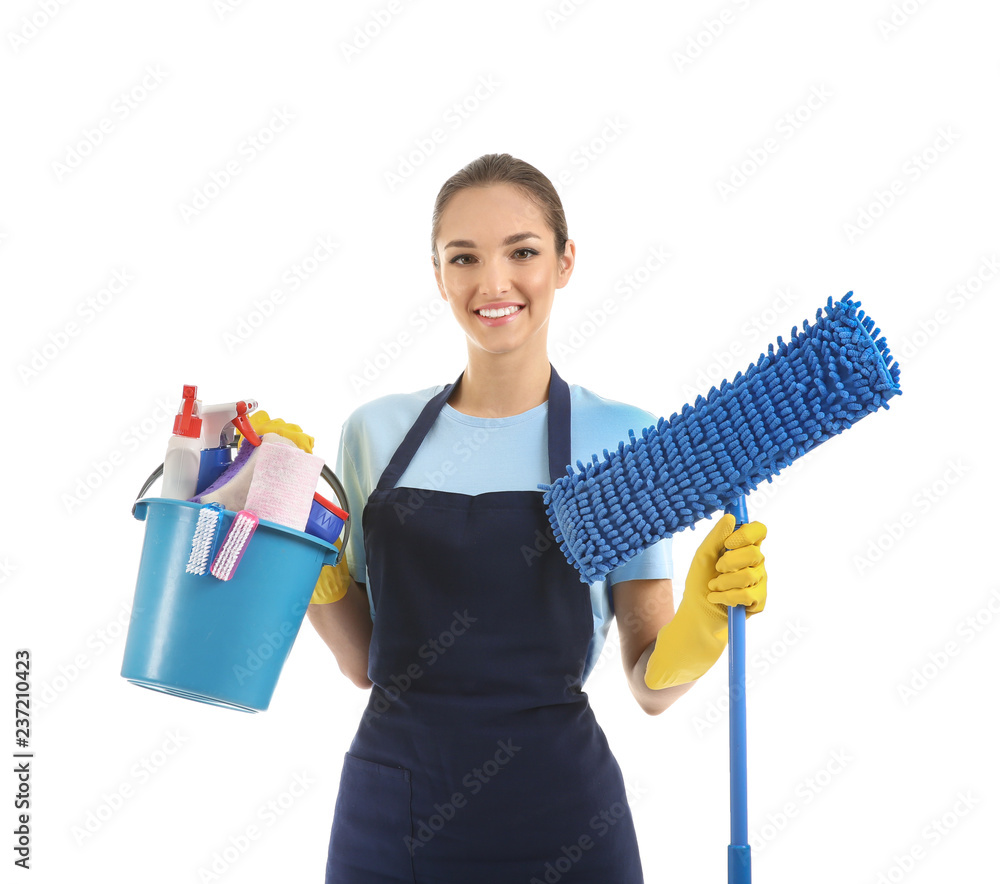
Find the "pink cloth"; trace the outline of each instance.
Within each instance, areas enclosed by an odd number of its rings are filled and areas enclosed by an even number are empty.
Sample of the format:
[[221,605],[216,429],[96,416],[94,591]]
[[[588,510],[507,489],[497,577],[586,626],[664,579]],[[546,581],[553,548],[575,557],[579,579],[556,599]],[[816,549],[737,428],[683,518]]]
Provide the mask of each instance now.
[[295,448],[294,442],[275,433],[265,433],[262,437],[262,445],[256,447],[244,439],[236,458],[219,478],[200,494],[190,499],[195,502],[204,503],[219,502],[227,509],[236,512],[245,508],[247,496],[251,483],[258,453],[261,447],[268,445],[280,445]]
[[299,448],[263,442],[256,453],[254,470],[246,500],[245,509],[255,514],[259,519],[271,521],[301,531],[305,529],[317,484],[325,461],[316,455],[308,454]]

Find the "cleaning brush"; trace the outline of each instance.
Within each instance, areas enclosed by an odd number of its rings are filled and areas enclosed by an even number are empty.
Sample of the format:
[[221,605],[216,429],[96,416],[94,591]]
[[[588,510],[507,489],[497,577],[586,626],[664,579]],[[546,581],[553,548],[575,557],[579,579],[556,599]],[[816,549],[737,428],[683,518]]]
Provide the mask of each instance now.
[[612,455],[605,448],[602,462],[595,453],[590,464],[580,462],[552,484],[540,484],[554,536],[566,558],[578,569],[583,583],[592,583],[651,545],[740,500],[791,462],[870,413],[888,407],[888,400],[900,392],[898,363],[894,364],[884,337],[848,292],[842,300],[828,299],[825,309],[817,309],[815,325],[807,322],[784,343],[780,337],[756,363],[675,414],[642,431],[641,439],[630,429],[628,443],[622,441]]
[[208,569],[208,565],[215,553],[222,526],[222,514],[225,508],[219,503],[211,503],[203,506],[197,520],[192,540],[192,544],[188,562],[186,568],[186,572],[195,575],[204,575]]
[[229,531],[211,567],[211,574],[220,580],[227,581],[232,578],[258,525],[258,517],[253,513],[242,509],[235,516]]

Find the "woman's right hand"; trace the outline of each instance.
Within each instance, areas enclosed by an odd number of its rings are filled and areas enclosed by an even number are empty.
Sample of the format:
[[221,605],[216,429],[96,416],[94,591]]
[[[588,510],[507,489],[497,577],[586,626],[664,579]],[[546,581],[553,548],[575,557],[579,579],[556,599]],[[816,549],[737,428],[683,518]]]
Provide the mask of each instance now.
[[[341,559],[337,566],[325,565],[322,569],[309,604],[329,604],[340,600],[346,595],[351,579],[347,566],[346,555],[341,557]],[[339,537],[334,544],[339,550],[342,542]]]

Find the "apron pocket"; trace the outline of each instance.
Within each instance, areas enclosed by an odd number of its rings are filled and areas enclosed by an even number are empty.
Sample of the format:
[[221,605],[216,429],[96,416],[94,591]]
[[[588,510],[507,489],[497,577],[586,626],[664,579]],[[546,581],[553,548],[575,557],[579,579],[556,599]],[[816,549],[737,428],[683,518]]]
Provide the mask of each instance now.
[[326,882],[332,884],[409,884],[414,880],[410,850],[411,826],[410,802],[411,798],[410,770],[369,761],[347,752],[345,756],[335,808],[328,854]]

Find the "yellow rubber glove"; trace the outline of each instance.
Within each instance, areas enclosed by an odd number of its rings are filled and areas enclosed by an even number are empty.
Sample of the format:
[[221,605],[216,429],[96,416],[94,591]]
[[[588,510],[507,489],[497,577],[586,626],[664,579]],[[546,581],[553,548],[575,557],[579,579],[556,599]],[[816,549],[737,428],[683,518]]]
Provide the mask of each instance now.
[[283,420],[270,418],[266,411],[259,410],[249,414],[249,420],[255,432],[261,437],[266,433],[275,433],[291,440],[295,445],[309,454],[313,453],[314,437],[303,432],[300,426],[288,423]]
[[[351,577],[348,572],[346,556],[344,556],[336,567],[327,565],[322,568],[319,578],[309,604],[328,604],[338,601],[346,595]],[[338,538],[334,545],[339,549],[342,541]]]
[[653,651],[648,659],[644,679],[646,685],[654,690],[691,682],[704,675],[719,658],[727,644],[728,606],[745,605],[747,617],[762,610],[766,600],[766,572],[759,544],[766,536],[766,528],[761,522],[749,522],[734,532],[735,517],[726,513],[716,524],[698,548],[687,575],[683,597],[674,617],[658,631]]

